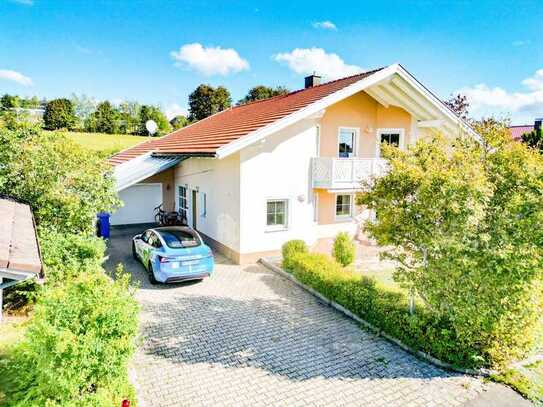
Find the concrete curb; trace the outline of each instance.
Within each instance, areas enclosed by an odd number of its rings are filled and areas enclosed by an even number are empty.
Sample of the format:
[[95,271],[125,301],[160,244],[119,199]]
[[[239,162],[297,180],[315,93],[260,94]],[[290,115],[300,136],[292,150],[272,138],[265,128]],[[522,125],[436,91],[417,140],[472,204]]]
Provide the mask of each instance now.
[[261,258],[259,261],[263,266],[287,279],[291,280],[296,285],[307,291],[325,304],[330,306],[346,316],[364,326],[378,335],[393,343],[408,352],[437,366],[441,368],[460,373],[476,376],[488,376],[499,373],[497,371],[488,369],[463,369],[442,361],[424,352],[411,348],[396,338],[389,335],[373,325],[359,317],[341,305],[324,296],[312,288],[300,282],[291,274],[285,271],[281,268],[272,263],[269,259]]

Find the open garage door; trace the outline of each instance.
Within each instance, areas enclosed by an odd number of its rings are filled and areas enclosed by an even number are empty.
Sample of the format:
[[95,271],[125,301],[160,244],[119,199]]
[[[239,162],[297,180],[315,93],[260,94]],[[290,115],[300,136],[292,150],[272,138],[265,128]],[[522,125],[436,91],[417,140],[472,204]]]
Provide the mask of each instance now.
[[117,210],[111,217],[111,225],[119,225],[143,223],[150,223],[154,222],[154,208],[162,203],[162,184],[146,184],[142,183],[133,185],[123,190],[119,191],[119,197],[124,204],[124,206]]

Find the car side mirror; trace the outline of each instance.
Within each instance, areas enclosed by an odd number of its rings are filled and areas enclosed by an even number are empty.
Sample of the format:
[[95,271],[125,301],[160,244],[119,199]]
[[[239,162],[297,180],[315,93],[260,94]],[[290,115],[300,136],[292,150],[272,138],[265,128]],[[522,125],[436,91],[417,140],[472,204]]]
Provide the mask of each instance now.
[[134,236],[134,240],[135,239],[141,240],[142,239],[142,235],[141,234],[137,234],[139,235]]

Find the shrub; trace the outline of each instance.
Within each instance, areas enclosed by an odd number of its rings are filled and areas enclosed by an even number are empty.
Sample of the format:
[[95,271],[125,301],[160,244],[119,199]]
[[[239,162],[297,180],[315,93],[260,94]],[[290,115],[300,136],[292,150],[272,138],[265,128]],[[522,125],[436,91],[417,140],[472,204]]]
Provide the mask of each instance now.
[[62,286],[47,289],[35,307],[35,314],[29,325],[25,339],[13,353],[17,356],[4,374],[11,382],[6,396],[11,405],[120,405],[119,400],[113,401],[111,397],[119,398],[123,396],[114,386],[122,385],[125,390],[129,388],[126,377],[127,364],[135,348],[134,338],[137,331],[137,320],[138,306],[129,290],[127,275],[119,274],[114,282],[99,269],[84,274]]
[[543,278],[543,196],[540,189],[543,176],[543,159],[537,151],[512,140],[504,125],[487,122],[478,126],[485,143],[478,143],[471,139],[448,140],[442,137],[421,140],[404,151],[388,146],[383,146],[383,153],[389,162],[389,173],[375,181],[373,187],[362,196],[362,203],[377,214],[376,220],[366,223],[365,229],[380,245],[392,247],[387,256],[399,264],[395,277],[405,286],[413,290],[422,298],[435,318],[448,320],[459,347],[470,349],[488,365],[498,367],[523,356],[533,347],[543,311],[541,282]]
[[459,366],[477,366],[481,361],[479,350],[473,347],[467,348],[460,342],[455,334],[451,322],[445,318],[437,318],[421,304],[417,304],[414,314],[410,315],[408,309],[408,299],[405,291],[382,285],[374,280],[343,268],[328,255],[316,253],[298,253],[291,258],[291,269],[294,276],[303,283],[313,288],[330,299],[340,304],[368,322],[411,347],[431,354],[440,359]]
[[50,285],[61,283],[68,279],[72,279],[89,270],[97,270],[103,261],[105,254],[105,244],[102,239],[92,236],[86,236],[78,234],[62,233],[39,229],[40,244],[44,266],[44,270],[47,277],[47,283]]
[[293,256],[299,253],[307,253],[308,249],[306,243],[302,240],[290,240],[283,244],[282,249],[283,267],[288,270],[290,269],[291,261]]
[[339,232],[334,241],[333,248],[333,255],[337,262],[345,267],[349,265],[354,261],[355,257],[356,250],[355,245],[348,233],[344,232]]

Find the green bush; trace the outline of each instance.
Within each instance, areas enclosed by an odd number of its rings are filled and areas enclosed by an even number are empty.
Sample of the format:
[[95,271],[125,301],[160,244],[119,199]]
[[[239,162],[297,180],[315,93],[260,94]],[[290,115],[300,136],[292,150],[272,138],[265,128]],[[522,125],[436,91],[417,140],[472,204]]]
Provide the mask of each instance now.
[[120,405],[120,399],[127,396],[131,390],[127,382],[127,364],[135,349],[138,306],[129,290],[128,275],[118,274],[114,282],[99,269],[81,275],[62,286],[47,289],[36,305],[34,317],[30,322],[25,339],[13,353],[16,357],[3,372],[4,380],[10,382],[6,396],[9,405],[19,406],[38,405]]
[[290,270],[291,264],[291,258],[295,255],[299,253],[308,253],[308,248],[306,244],[303,240],[290,240],[283,244],[282,249],[282,255],[283,261],[282,265],[285,269]]
[[333,256],[336,260],[339,263],[345,267],[349,265],[354,261],[356,252],[355,244],[350,237],[347,232],[339,232],[334,241],[333,248]]
[[328,255],[315,253],[299,253],[290,258],[291,271],[298,280],[316,290],[332,300],[340,304],[368,322],[413,348],[430,354],[442,360],[458,366],[471,367],[480,366],[483,359],[480,348],[463,344],[457,336],[450,321],[445,318],[437,318],[418,301],[413,316],[408,312],[408,297],[404,290],[391,288],[380,284],[376,280],[345,269]]
[[103,240],[97,237],[66,233],[61,233],[54,231],[39,229],[39,236],[43,262],[48,285],[63,283],[65,280],[75,278],[85,271],[98,269],[103,261],[105,254],[105,244]]

